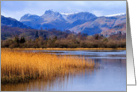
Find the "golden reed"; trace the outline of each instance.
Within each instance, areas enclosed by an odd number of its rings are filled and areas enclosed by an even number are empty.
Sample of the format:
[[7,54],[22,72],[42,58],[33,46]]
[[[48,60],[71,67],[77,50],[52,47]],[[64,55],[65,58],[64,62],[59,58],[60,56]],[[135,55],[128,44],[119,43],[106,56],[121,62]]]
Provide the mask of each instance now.
[[1,80],[2,84],[11,83],[16,83],[23,82],[27,81],[31,79],[35,79],[40,78],[50,80],[57,77],[58,76],[65,76],[66,74],[73,73],[75,74],[78,71],[83,70],[88,68],[89,69],[93,69],[95,65],[94,61],[91,61],[93,60],[87,62],[83,57],[80,58],[76,56],[60,56],[42,53],[24,52],[19,52],[14,50],[1,48]]

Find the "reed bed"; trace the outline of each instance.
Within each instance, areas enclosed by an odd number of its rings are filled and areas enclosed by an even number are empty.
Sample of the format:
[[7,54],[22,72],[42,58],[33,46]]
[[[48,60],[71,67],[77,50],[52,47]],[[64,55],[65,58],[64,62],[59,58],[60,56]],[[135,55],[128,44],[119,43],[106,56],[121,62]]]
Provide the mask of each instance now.
[[69,56],[60,56],[42,53],[24,52],[19,52],[15,50],[7,49],[1,49],[1,83],[3,84],[10,83],[14,83],[25,82],[31,79],[41,79],[52,80],[52,79],[60,76],[64,76],[68,74],[74,74],[79,71],[87,69],[94,69],[95,65],[94,61],[93,60],[89,61],[86,61],[83,57],[82,59],[76,56],[75,57]]

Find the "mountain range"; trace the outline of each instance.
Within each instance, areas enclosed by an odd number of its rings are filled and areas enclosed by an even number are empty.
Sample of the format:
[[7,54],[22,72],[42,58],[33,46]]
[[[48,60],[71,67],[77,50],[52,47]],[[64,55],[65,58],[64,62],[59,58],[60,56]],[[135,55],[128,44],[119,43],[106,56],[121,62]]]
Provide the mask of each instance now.
[[14,20],[16,19],[8,18],[1,16],[1,20],[2,26],[7,25],[5,26],[15,27],[24,28],[41,29],[51,29],[55,28],[55,29],[63,31],[66,30],[70,30],[71,32],[80,33],[89,34],[87,35],[101,34],[107,36],[118,33],[118,32],[125,33],[126,33],[126,14],[119,15],[113,16],[104,16],[98,17],[95,15],[91,13],[87,12],[80,12],[72,14],[67,14],[69,15],[62,14],[58,12],[55,12],[51,10],[46,10],[44,14],[40,16],[36,15],[26,14],[25,15],[21,17],[20,21]]

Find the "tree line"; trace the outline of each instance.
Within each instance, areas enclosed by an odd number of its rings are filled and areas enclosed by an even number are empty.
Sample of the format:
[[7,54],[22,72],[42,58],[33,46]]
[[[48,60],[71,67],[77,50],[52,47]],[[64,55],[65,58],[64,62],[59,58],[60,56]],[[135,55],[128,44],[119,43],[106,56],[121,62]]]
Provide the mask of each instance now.
[[35,39],[28,39],[22,36],[21,37],[17,36],[10,38],[1,41],[1,47],[3,48],[7,47],[5,48],[125,48],[126,46],[126,34],[120,34],[122,33],[115,34],[109,37],[104,37],[104,36],[100,34],[96,34],[91,36],[84,34],[79,33],[79,34],[70,33],[64,37],[61,38],[60,36],[52,35],[50,37],[46,37],[46,38],[42,36],[40,36],[38,31],[36,31],[34,35],[35,37]]

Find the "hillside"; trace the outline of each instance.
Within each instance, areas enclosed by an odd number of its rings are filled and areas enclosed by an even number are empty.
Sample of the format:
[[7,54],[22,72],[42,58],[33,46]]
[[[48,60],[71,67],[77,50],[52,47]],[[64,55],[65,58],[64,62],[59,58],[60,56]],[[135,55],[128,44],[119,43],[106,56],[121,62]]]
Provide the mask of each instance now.
[[25,28],[30,28],[30,27],[26,25],[21,22],[20,22],[15,19],[9,17],[5,17],[1,15],[1,26],[5,26],[5,25],[10,27],[14,27]]

